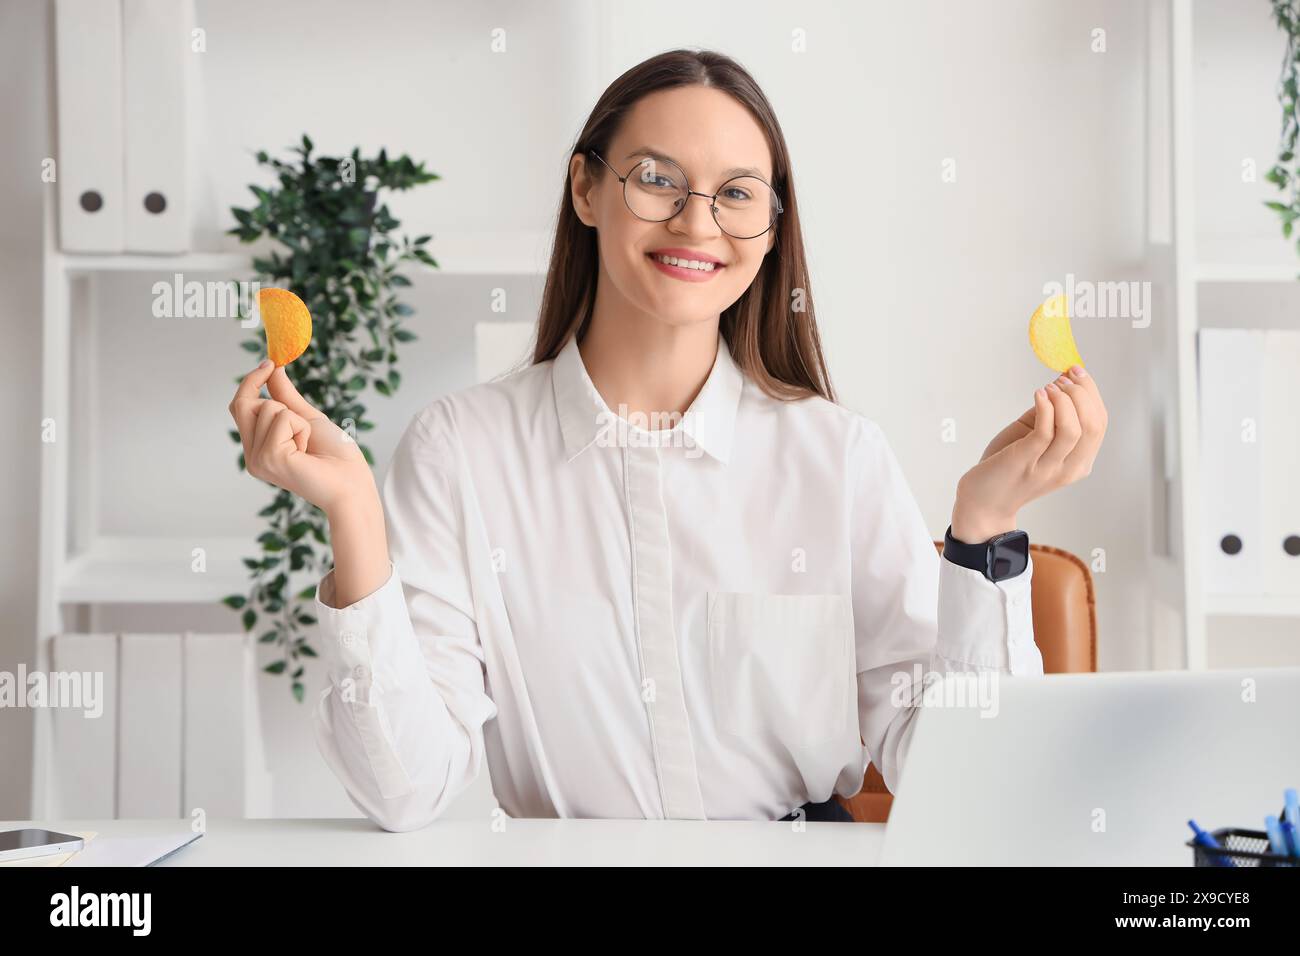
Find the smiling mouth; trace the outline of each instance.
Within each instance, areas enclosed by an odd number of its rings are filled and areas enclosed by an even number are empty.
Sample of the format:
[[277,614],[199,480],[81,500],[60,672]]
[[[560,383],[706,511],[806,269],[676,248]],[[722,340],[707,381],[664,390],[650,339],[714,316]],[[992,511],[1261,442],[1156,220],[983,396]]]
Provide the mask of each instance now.
[[706,260],[697,260],[655,253],[646,253],[647,257],[664,272],[684,278],[700,279],[714,275],[720,272],[725,268],[724,264]]

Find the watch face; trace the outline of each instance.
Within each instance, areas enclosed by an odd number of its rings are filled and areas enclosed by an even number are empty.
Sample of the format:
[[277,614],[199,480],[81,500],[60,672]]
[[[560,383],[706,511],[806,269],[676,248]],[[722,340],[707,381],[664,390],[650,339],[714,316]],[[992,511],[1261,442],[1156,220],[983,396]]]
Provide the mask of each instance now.
[[998,581],[1021,574],[1027,567],[1029,550],[1028,534],[1023,531],[1015,531],[994,539],[990,546],[990,573],[993,581]]

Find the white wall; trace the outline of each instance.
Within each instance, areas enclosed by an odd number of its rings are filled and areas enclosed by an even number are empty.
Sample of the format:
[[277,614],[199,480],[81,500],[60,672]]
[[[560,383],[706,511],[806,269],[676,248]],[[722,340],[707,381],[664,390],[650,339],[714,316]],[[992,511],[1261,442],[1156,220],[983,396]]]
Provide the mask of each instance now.
[[[1130,2],[729,3],[649,11],[640,2],[484,3],[198,0],[198,22],[208,33],[193,116],[199,133],[196,244],[229,247],[227,207],[248,204],[247,182],[262,181],[250,154],[291,144],[306,130],[323,151],[385,147],[423,159],[445,178],[391,203],[412,233],[525,235],[549,228],[560,196],[567,150],[601,89],[627,67],[660,50],[683,45],[716,47],[746,63],[773,100],[793,154],[820,320],[842,401],[880,421],[897,451],[936,538],[947,525],[956,482],[993,435],[1030,405],[1032,391],[1052,377],[1027,348],[1026,323],[1047,281],[1140,279],[1143,269],[1145,12]],[[235,375],[249,364],[231,328],[205,320],[156,320],[149,315],[148,279],[118,276],[99,285],[104,422],[103,530],[254,530],[265,491],[236,473],[225,408]],[[1091,478],[1022,512],[1030,538],[1084,555],[1104,547],[1108,570],[1096,576],[1103,670],[1148,667],[1145,562],[1152,519],[1148,359],[1160,314],[1146,331],[1116,319],[1076,320],[1080,351],[1104,390],[1111,418],[1108,439]],[[19,435],[35,435],[37,407],[39,158],[47,155],[44,1],[0,6],[0,139],[0,303],[6,346],[0,388]],[[422,339],[405,352],[403,388],[393,401],[373,397],[373,448],[383,462],[412,413],[435,396],[473,381],[473,322],[532,318],[539,281],[421,276],[409,293]],[[35,457],[7,455],[0,483],[5,535],[0,537],[0,668],[29,653],[34,622]],[[267,677],[262,698],[279,815],[354,814],[310,742],[307,708],[292,703],[282,680]],[[230,630],[235,621],[224,609],[114,606],[95,613],[95,628]],[[21,816],[28,784],[21,773],[0,775],[0,815]],[[27,729],[3,714],[0,757],[27,762]],[[1246,86],[1237,93],[1262,120],[1273,115],[1270,90]],[[488,313],[490,289],[508,288],[510,314]],[[489,52],[490,29],[506,29],[508,53]],[[1225,199],[1215,214],[1229,232],[1237,206]],[[479,813],[487,796],[480,788],[457,812]],[[941,162],[956,160],[957,182],[941,181]],[[1090,49],[1096,28],[1106,30],[1106,53]],[[942,441],[942,422],[955,419],[957,441]],[[807,53],[791,52],[795,30],[805,31]],[[202,377],[186,360],[203,356]]]

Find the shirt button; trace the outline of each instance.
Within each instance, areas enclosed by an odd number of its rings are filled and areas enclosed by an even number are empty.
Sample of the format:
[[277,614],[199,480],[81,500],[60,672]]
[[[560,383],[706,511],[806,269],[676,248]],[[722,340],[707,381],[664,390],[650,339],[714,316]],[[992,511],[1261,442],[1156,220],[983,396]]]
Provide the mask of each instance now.
[[356,665],[353,669],[353,674],[356,679],[365,679],[367,672],[365,665]]
[[347,632],[343,632],[340,636],[341,643],[346,647],[351,647],[355,642],[355,635],[349,631]]

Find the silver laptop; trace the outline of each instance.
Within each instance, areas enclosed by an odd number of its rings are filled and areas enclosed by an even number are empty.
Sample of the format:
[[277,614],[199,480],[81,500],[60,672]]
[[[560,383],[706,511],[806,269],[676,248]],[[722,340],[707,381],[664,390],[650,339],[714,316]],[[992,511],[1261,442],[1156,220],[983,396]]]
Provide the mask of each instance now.
[[1279,814],[1286,787],[1300,787],[1300,667],[1254,669],[999,677],[990,694],[977,692],[970,679],[946,680],[931,688],[931,705],[921,707],[887,826],[882,862],[894,865],[1192,865],[1190,818],[1207,831],[1228,827],[1263,830],[1265,814]]

